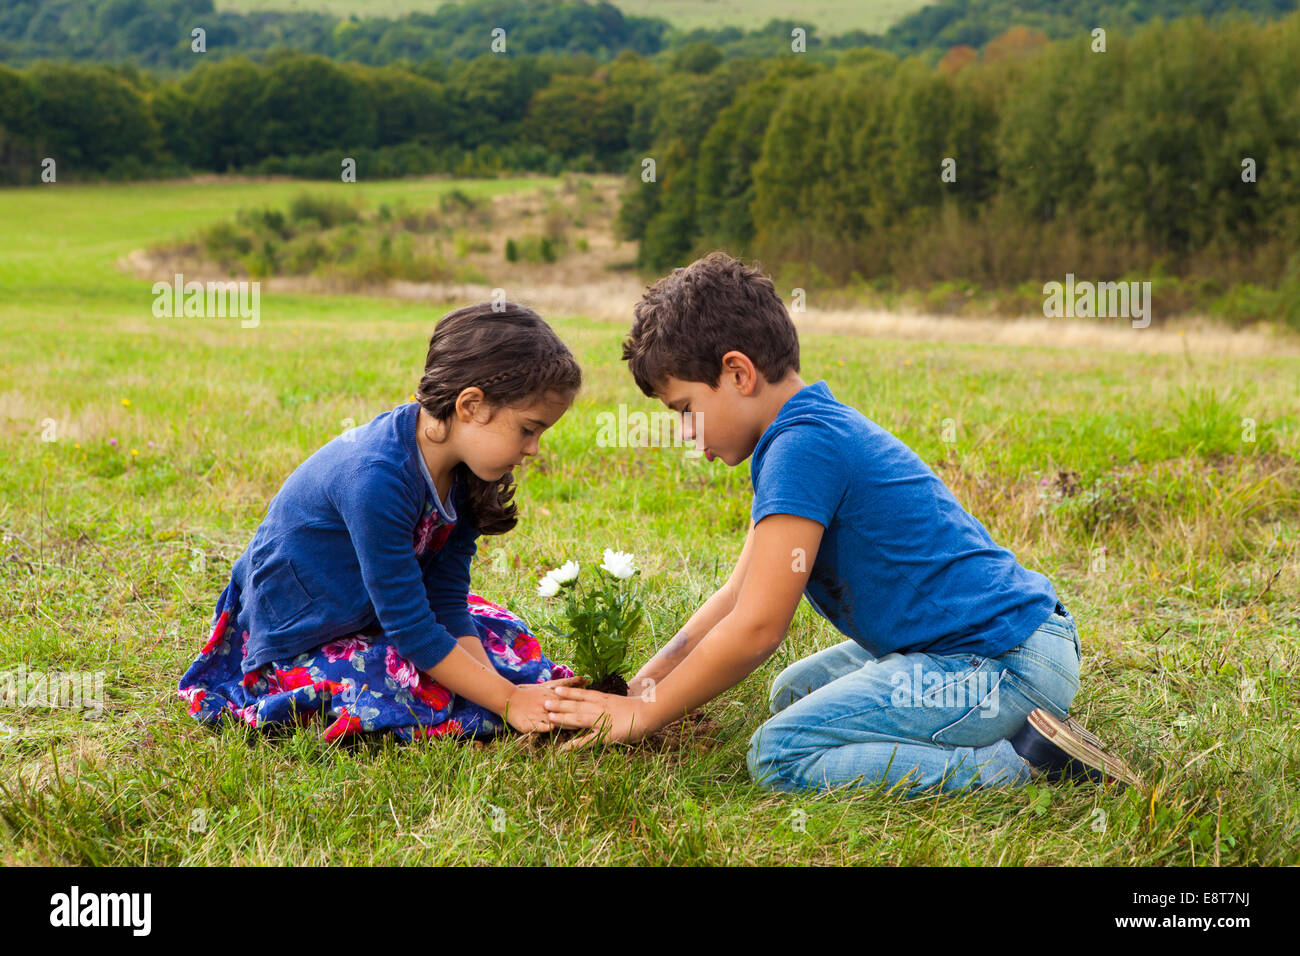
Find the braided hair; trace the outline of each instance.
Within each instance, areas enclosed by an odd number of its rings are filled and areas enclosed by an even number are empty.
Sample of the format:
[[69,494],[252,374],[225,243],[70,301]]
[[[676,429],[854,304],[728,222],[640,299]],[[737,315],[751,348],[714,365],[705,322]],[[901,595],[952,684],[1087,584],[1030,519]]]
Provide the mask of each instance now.
[[[447,425],[455,412],[456,400],[465,388],[476,387],[483,391],[486,404],[491,407],[526,405],[550,392],[573,393],[581,387],[581,368],[568,348],[534,310],[508,301],[495,307],[490,303],[475,304],[452,312],[442,318],[431,336],[424,372],[415,393],[418,402],[430,416]],[[466,490],[471,522],[481,534],[499,534],[511,530],[518,521],[513,470],[494,481],[486,481],[473,474],[463,461],[452,472]]]

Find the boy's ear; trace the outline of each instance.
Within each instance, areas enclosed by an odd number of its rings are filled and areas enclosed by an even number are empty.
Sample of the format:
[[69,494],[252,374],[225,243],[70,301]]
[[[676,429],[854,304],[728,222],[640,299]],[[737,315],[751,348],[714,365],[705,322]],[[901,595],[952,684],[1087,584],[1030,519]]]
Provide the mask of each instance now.
[[721,381],[733,384],[741,395],[747,397],[752,394],[757,384],[758,372],[750,358],[739,350],[731,350],[723,355]]

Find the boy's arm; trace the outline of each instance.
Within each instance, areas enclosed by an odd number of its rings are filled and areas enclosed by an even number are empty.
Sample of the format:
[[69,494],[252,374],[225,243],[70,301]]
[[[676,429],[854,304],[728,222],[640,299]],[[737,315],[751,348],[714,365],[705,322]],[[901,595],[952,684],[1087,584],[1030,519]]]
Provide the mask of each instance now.
[[629,696],[642,696],[646,689],[656,687],[699,643],[736,605],[736,597],[753,553],[754,525],[752,520],[741,553],[730,577],[691,617],[672,639],[661,648],[637,673],[629,682]]
[[[752,556],[733,608],[657,686],[653,700],[613,697],[576,687],[560,687],[554,692],[559,699],[545,703],[556,726],[603,729],[611,741],[636,740],[680,717],[732,687],[763,663],[783,641],[809,576],[825,528],[818,522],[792,515],[772,513],[758,522],[754,530]],[[569,744],[577,747],[595,738],[594,733]]]

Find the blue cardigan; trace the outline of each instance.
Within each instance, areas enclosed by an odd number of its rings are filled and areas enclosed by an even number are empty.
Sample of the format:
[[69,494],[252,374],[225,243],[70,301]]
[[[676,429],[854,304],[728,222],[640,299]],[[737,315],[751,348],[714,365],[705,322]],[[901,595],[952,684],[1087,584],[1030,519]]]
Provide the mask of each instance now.
[[[250,632],[242,668],[245,674],[273,660],[286,660],[337,638],[379,625],[384,639],[422,671],[435,667],[456,645],[456,636],[478,635],[467,608],[470,563],[476,551],[478,532],[470,523],[462,489],[454,485],[447,504],[440,501],[416,439],[419,404],[411,401],[331,440],[297,467],[271,501],[266,515],[245,552],[235,562],[230,585],[240,600],[239,623]],[[414,550],[415,531],[430,499],[443,518],[456,524],[442,548],[417,557]]]

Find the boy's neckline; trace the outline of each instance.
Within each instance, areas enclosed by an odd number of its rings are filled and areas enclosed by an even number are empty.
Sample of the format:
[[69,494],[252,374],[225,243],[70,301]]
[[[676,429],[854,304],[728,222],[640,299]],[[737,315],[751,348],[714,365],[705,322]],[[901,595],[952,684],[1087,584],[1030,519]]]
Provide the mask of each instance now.
[[820,388],[819,393],[824,392],[829,396],[830,395],[829,388],[825,379],[820,379],[814,382],[806,383],[798,390],[788,397],[778,410],[776,415],[772,421],[775,421],[785,414],[791,403],[811,390]]

